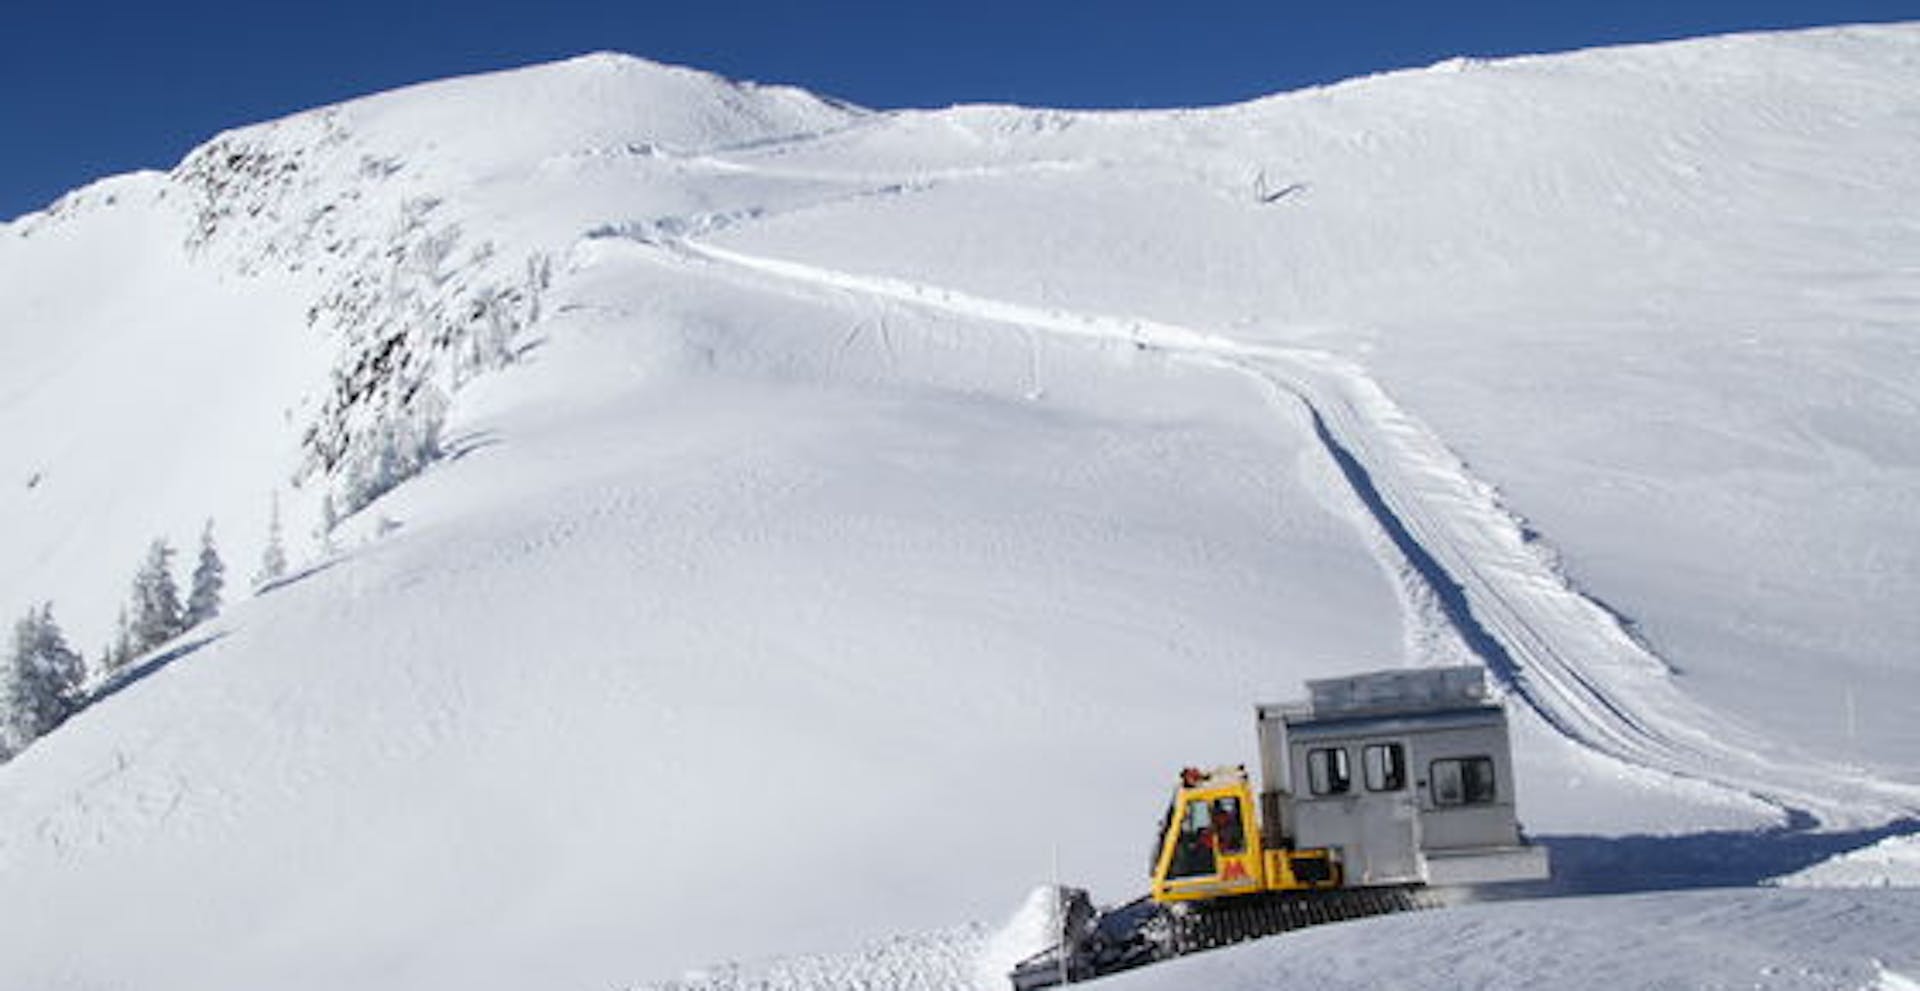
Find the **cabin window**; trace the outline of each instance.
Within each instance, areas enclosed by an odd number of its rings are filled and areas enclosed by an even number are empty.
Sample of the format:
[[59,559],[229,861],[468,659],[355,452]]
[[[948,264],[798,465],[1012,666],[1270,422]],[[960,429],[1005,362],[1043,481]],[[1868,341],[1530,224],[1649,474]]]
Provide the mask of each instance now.
[[1430,766],[1430,778],[1433,800],[1436,805],[1446,806],[1488,804],[1494,802],[1496,793],[1494,767],[1491,757],[1478,756],[1473,757],[1436,760]]
[[1208,801],[1187,801],[1185,811],[1180,820],[1180,827],[1168,873],[1169,878],[1175,879],[1211,875],[1216,872],[1213,845],[1212,819]]
[[1307,763],[1310,792],[1315,795],[1334,795],[1348,793],[1351,784],[1349,764],[1345,748],[1322,748],[1307,751]]
[[1211,817],[1218,852],[1224,855],[1239,855],[1245,852],[1245,835],[1238,798],[1229,796],[1216,799],[1212,802]]
[[1377,792],[1401,791],[1404,787],[1406,779],[1406,766],[1404,749],[1400,743],[1368,744],[1363,750],[1363,777],[1367,790]]

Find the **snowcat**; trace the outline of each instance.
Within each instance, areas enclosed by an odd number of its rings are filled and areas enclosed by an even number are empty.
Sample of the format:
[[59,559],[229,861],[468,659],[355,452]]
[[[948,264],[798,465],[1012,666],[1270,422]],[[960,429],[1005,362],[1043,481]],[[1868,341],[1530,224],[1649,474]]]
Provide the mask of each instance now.
[[1182,769],[1154,845],[1149,893],[1125,905],[1096,911],[1082,889],[1060,890],[1061,942],[1017,965],[1010,976],[1015,991],[1027,991],[1112,973],[1173,956],[1317,924],[1424,907],[1435,902],[1433,888],[1546,879],[1549,871],[1546,850],[1526,843],[1516,816],[1512,760],[1504,708],[1490,696],[1481,667],[1383,671],[1308,682],[1308,700],[1256,708],[1263,789],[1257,792],[1244,766]]

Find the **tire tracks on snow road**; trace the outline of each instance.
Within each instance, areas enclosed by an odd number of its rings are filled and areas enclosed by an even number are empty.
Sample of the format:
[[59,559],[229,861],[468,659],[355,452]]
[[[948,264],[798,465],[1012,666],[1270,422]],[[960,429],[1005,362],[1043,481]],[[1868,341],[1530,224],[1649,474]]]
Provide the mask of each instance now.
[[787,283],[895,301],[913,307],[1100,343],[1121,343],[1254,377],[1279,401],[1303,403],[1321,445],[1412,573],[1428,586],[1447,622],[1502,686],[1554,731],[1582,746],[1632,765],[1732,790],[1776,807],[1788,823],[1838,829],[1879,825],[1920,811],[1920,787],[1886,781],[1805,755],[1744,728],[1679,691],[1668,666],[1607,610],[1574,588],[1536,538],[1432,431],[1396,403],[1360,365],[1325,351],[1241,342],[1218,334],[1149,319],[1086,313],[984,297],[949,288],[745,253],[656,230],[626,238],[682,263],[702,262]]

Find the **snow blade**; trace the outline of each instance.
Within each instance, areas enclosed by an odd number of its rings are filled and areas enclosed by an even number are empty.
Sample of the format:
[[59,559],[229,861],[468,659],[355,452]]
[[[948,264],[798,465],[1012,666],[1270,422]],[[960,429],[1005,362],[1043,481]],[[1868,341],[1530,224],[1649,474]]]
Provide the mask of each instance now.
[[1029,991],[1092,978],[1136,967],[1168,956],[1168,913],[1144,896],[1122,906],[1095,911],[1085,890],[1061,888],[1062,942],[1015,965],[1009,976],[1015,991]]

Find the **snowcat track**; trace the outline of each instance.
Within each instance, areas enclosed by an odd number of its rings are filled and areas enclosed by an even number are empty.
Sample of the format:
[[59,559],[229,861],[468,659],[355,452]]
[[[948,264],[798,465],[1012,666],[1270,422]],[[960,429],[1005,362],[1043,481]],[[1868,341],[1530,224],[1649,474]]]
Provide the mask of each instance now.
[[1308,927],[1438,906],[1438,900],[1430,893],[1410,887],[1345,889],[1307,893],[1276,893],[1235,898],[1170,912],[1170,943],[1168,956],[1178,956]]
[[[1020,962],[1008,976],[1015,991],[1031,991],[1088,980],[1155,962],[1308,927],[1394,913],[1441,907],[1442,896],[1426,888],[1409,886],[1259,894],[1175,907],[1154,906],[1151,915],[1138,912],[1145,899],[1115,909],[1102,911],[1087,924],[1091,938],[1073,939]],[[1112,932],[1103,922],[1123,913],[1134,916],[1124,933]]]

